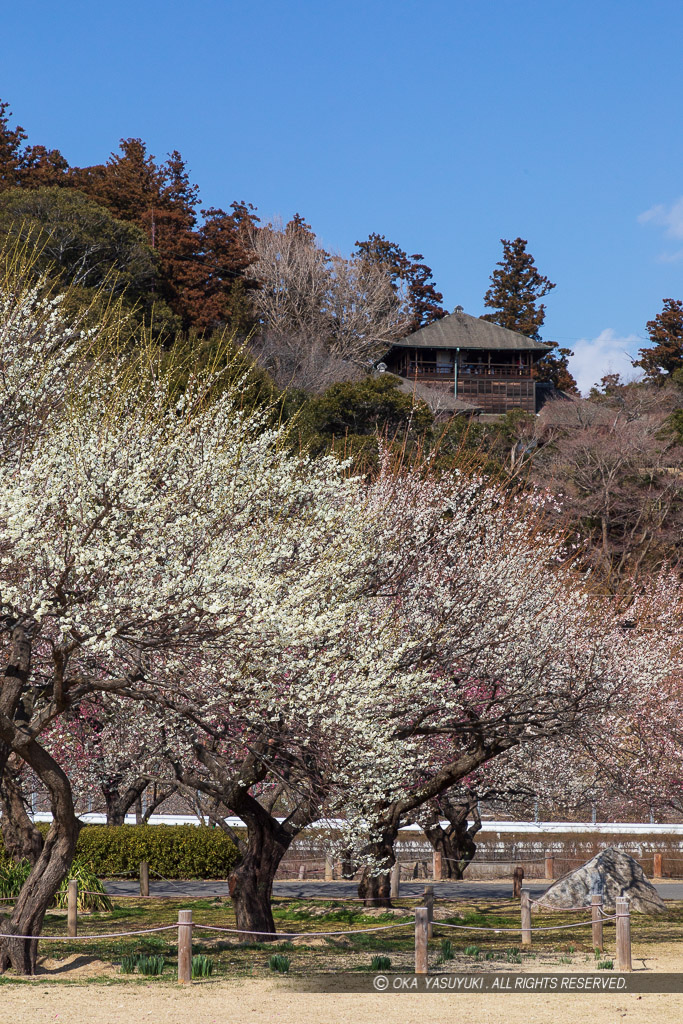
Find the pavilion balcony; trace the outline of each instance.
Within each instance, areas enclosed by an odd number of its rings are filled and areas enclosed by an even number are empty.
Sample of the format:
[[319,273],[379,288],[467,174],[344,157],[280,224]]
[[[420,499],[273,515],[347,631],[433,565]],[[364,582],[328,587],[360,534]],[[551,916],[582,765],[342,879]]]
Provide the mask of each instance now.
[[[532,365],[520,365],[516,363],[508,363],[461,363],[458,368],[458,377],[465,377],[473,376],[495,378],[500,380],[509,379],[532,378]],[[420,381],[445,381],[454,380],[455,370],[453,365],[425,361],[417,362],[406,362],[400,373],[406,377]]]

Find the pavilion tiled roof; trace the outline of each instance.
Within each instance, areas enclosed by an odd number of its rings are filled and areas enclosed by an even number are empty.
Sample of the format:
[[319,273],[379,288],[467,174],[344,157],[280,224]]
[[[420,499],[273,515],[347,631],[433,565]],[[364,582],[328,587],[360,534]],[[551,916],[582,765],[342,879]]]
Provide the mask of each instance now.
[[393,343],[392,347],[401,348],[471,349],[546,352],[551,347],[523,335],[462,312],[454,312]]

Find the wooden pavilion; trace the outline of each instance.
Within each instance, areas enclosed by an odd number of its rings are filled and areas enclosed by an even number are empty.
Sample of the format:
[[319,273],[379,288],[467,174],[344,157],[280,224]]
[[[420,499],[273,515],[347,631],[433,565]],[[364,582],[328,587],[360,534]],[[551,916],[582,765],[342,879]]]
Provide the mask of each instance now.
[[455,312],[394,343],[384,359],[387,369],[401,377],[443,392],[486,413],[503,414],[512,409],[519,408],[531,413],[537,412],[536,384],[533,372],[535,364],[550,347],[525,336],[465,313],[460,306]]

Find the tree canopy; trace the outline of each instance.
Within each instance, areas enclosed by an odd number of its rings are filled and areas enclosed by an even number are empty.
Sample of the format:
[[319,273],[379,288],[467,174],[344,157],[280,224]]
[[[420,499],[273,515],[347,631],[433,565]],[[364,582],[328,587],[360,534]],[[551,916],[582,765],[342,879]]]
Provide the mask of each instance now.
[[675,372],[683,367],[683,301],[667,297],[663,302],[663,309],[646,325],[651,345],[639,350],[640,359],[634,360],[633,365],[642,368],[648,381],[660,384],[671,377]]
[[544,323],[546,306],[538,301],[557,286],[538,271],[533,257],[527,250],[527,240],[518,237],[514,240],[500,239],[503,246],[503,258],[497,264],[491,276],[491,284],[484,297],[484,305],[495,312],[482,315],[483,319],[540,341],[540,329]]
[[388,273],[391,284],[396,294],[400,298],[402,312],[406,319],[401,334],[409,334],[446,315],[447,311],[443,307],[443,295],[436,289],[431,268],[425,264],[423,255],[419,253],[408,255],[400,246],[377,233],[373,233],[364,241],[355,242],[356,250],[361,257],[381,267]]

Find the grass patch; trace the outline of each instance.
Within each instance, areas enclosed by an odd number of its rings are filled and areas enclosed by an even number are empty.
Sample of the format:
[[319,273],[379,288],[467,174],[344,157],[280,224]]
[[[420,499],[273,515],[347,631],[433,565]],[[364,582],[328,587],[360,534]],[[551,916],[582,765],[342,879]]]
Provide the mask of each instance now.
[[276,973],[285,974],[289,972],[290,964],[289,958],[281,954],[275,954],[269,958],[268,965],[271,971]]
[[375,955],[372,959],[370,965],[370,970],[382,972],[390,970],[392,963],[390,957],[381,955]]
[[192,978],[203,978],[210,977],[213,973],[214,964],[212,959],[203,954],[192,956],[191,969],[191,974]]
[[[352,934],[291,941],[240,943],[238,936],[198,931],[192,955],[209,957],[213,964],[213,977],[264,978],[273,976],[267,960],[276,954],[292,960],[287,974],[301,976],[326,973],[367,972],[375,956],[390,958],[394,972],[414,970],[414,931],[407,921],[403,929],[365,933],[353,930],[385,923],[400,924],[402,919],[366,917],[361,908],[328,907],[321,918],[309,914],[310,902],[303,912],[294,900],[278,904],[276,914],[285,914],[289,923],[279,931],[323,932],[329,929],[330,918]],[[77,941],[40,942],[40,955],[62,961],[75,954],[97,959],[115,967],[115,978],[109,973],[106,984],[145,984],[136,966],[133,974],[120,972],[124,959],[159,956],[166,962],[163,972],[153,984],[172,985],[177,969],[177,921],[179,904],[193,910],[195,923],[235,928],[232,904],[201,900],[114,898],[114,912],[82,914]],[[519,942],[518,934],[495,934],[493,928],[519,926],[518,910],[491,900],[463,900],[444,903],[454,923],[479,923],[492,932],[457,932],[457,952],[450,935],[444,938],[438,933],[439,919],[434,922],[437,938],[429,943],[431,962],[459,961],[463,950],[477,947],[479,963],[521,964],[534,954],[540,962],[569,955],[566,933],[540,933],[532,948],[505,944]],[[668,904],[669,914],[656,917],[634,914],[632,920],[634,942],[656,948],[657,942],[682,943],[683,903]],[[609,954],[594,950],[588,927],[585,941],[577,940],[574,947],[583,962],[587,956],[595,969],[608,970]],[[173,926],[168,932],[108,939],[100,938],[97,933],[122,932],[166,925]],[[534,912],[534,925],[575,922],[572,914]],[[50,912],[44,931],[58,935],[66,935],[66,916]],[[67,969],[52,984],[92,984],[104,981],[93,976],[75,981]],[[614,937],[613,927],[606,934],[609,949]],[[0,983],[13,983],[13,978],[1,977]]]

